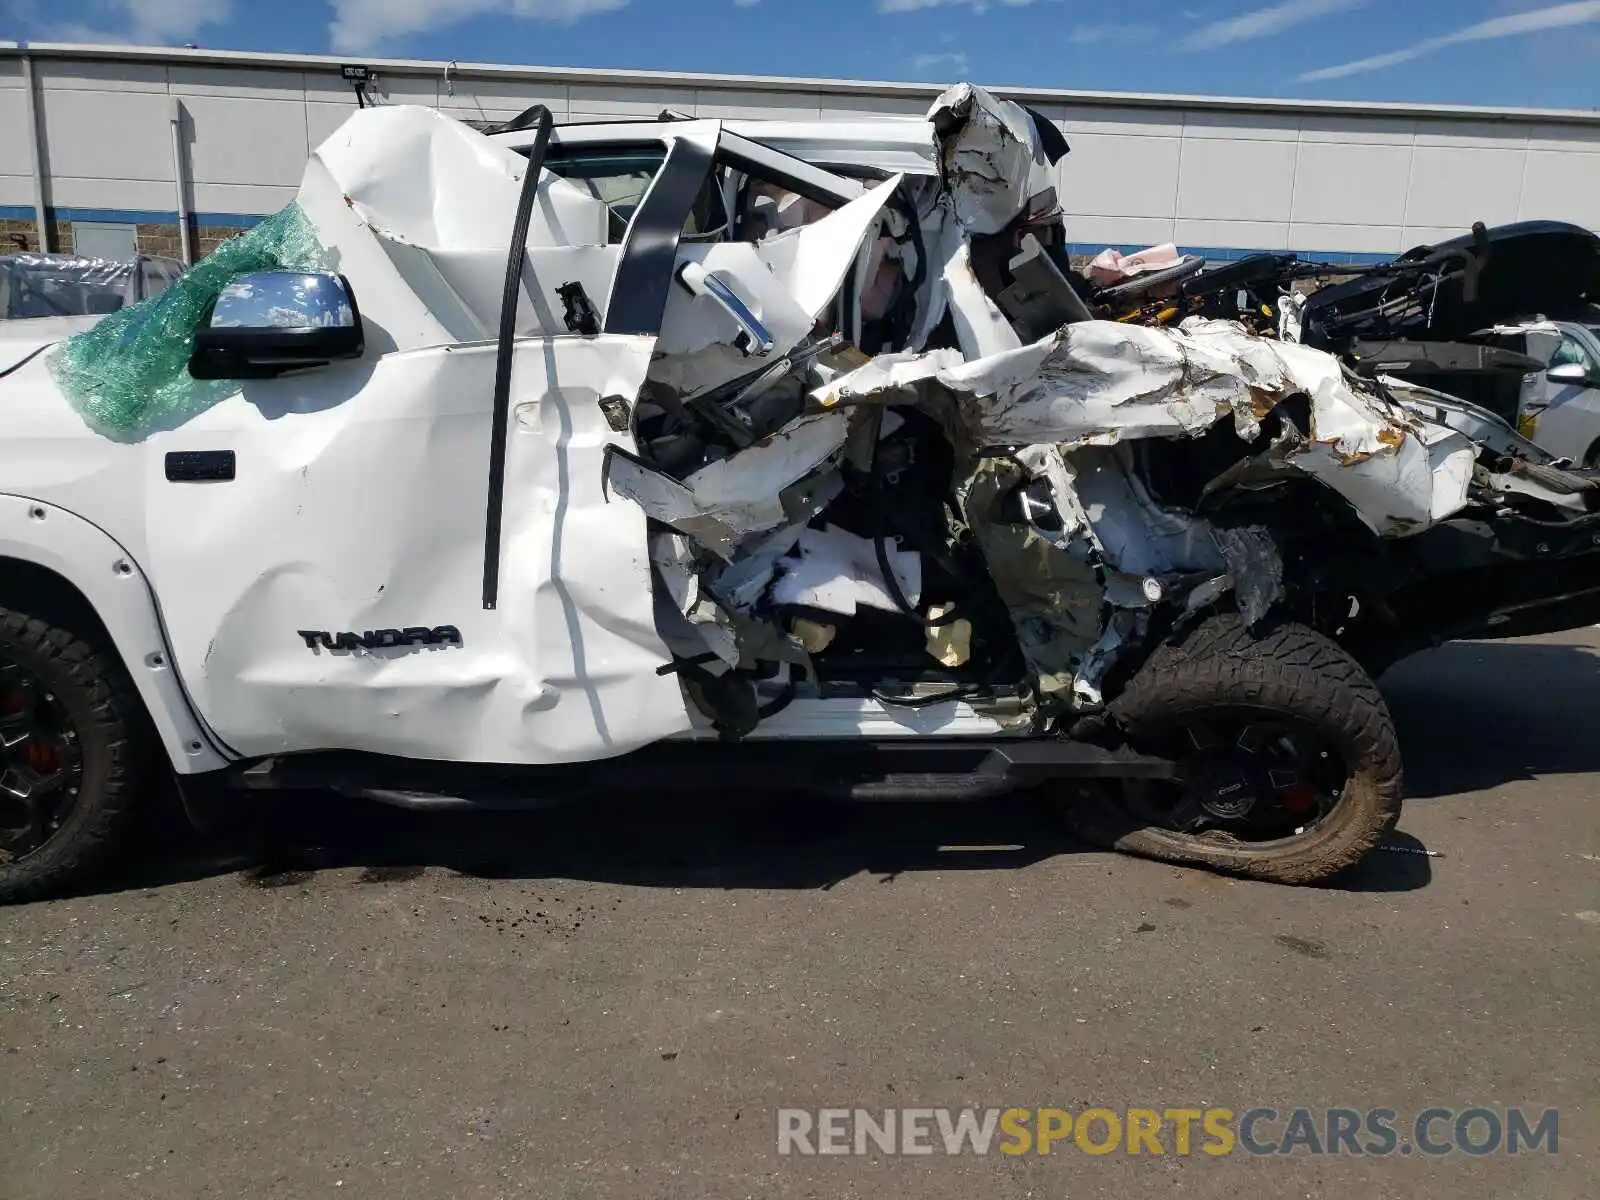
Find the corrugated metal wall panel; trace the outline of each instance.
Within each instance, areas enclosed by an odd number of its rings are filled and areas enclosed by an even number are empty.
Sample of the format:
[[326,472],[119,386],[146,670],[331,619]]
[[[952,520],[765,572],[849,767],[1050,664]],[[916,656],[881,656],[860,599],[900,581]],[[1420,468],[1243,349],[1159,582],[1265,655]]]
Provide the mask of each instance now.
[[[1348,106],[1056,93],[1025,98],[1062,127],[1073,147],[1063,202],[1074,244],[1141,245],[1168,239],[1216,250],[1290,249],[1328,253],[1389,254],[1421,241],[1457,234],[1471,223],[1550,217],[1600,227],[1600,124],[1561,114],[1457,114],[1397,106]],[[291,196],[309,150],[333,132],[355,106],[355,96],[329,59],[52,47],[36,51],[49,205],[63,210],[132,212],[155,222],[176,219],[170,140],[171,96],[183,103],[192,206],[219,227],[270,212]],[[464,119],[500,121],[539,101],[564,121],[651,117],[667,107],[700,116],[800,120],[902,117],[922,111],[933,90],[924,86],[775,79],[649,75],[464,66],[378,65],[377,103],[425,103]],[[25,113],[16,53],[0,53],[0,216],[30,219]]]

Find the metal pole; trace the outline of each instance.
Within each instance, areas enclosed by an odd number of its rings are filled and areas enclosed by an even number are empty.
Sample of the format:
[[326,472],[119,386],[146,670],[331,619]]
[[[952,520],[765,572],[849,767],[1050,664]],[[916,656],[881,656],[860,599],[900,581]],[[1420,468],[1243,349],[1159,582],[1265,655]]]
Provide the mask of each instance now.
[[194,259],[188,201],[185,183],[186,177],[183,147],[183,130],[184,112],[180,98],[174,96],[171,100],[171,112],[170,116],[174,178],[177,200],[177,209],[183,261],[186,266],[192,266]]
[[25,94],[26,117],[29,133],[28,141],[32,182],[33,203],[40,251],[47,253],[52,249],[46,209],[41,141],[43,134],[39,119],[39,107],[32,55],[24,54],[21,59]]

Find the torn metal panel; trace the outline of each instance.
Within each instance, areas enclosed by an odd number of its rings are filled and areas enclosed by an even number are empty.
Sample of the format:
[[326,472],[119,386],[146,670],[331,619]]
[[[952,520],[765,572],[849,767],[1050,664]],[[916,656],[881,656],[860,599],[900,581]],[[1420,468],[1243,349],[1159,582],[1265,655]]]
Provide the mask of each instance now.
[[1008,319],[981,285],[971,266],[970,245],[955,225],[946,225],[944,238],[935,250],[935,261],[939,264],[944,293],[960,347],[967,359],[983,359],[1022,347],[1022,341]]
[[849,396],[857,401],[931,380],[958,398],[968,441],[974,446],[1103,443],[1122,437],[1183,436],[1200,434],[1230,412],[1242,437],[1253,437],[1258,429],[1256,410],[1266,411],[1289,386],[1285,370],[1257,352],[1245,364],[1202,339],[1169,330],[1095,321],[1073,324],[1033,344],[971,361],[956,362],[947,350],[920,356],[896,355],[880,366],[875,360],[816,393],[820,403]]
[[1472,444],[1459,434],[1429,430],[1407,437],[1390,451],[1352,462],[1324,442],[1311,445],[1291,458],[1294,465],[1315,477],[1348,500],[1360,519],[1381,536],[1401,536],[1416,533],[1458,512],[1465,506],[1477,453]]
[[[873,540],[830,525],[822,529],[805,528],[800,531],[794,557],[782,559],[771,597],[776,604],[829,611],[852,617],[860,604],[890,612],[902,611],[884,581]],[[919,602],[921,591],[921,557],[915,552],[889,548],[886,552],[899,591],[913,607]]]
[[969,363],[940,375],[941,384],[974,398],[962,408],[972,437],[981,444],[1054,442],[1077,443],[1094,439],[1191,436],[1204,432],[1224,416],[1232,415],[1239,436],[1252,439],[1258,430],[1258,417],[1292,389],[1288,374],[1266,344],[1223,322],[1183,332],[1099,321],[1070,324],[1049,337],[1014,352]]
[[805,524],[800,523],[777,530],[747,545],[735,563],[710,567],[707,573],[708,586],[731,607],[742,612],[748,612],[762,600],[776,575],[778,561],[792,550]]
[[1082,657],[1101,635],[1104,583],[1088,553],[1071,553],[1035,527],[1009,518],[1005,501],[1031,478],[1028,469],[1010,457],[981,459],[958,493],[964,515],[980,546],[997,592],[1008,608],[1019,645],[1044,694],[1069,693]]
[[1081,449],[1066,456],[1078,502],[1096,536],[1106,561],[1124,574],[1139,578],[1220,569],[1224,566],[1211,525],[1190,515],[1158,507],[1135,477],[1123,447]]
[[820,220],[769,237],[760,242],[687,243],[678,249],[677,271],[693,262],[734,292],[771,335],[772,350],[754,356],[738,346],[741,328],[715,300],[675,284],[669,295],[650,380],[681,396],[703,392],[740,378],[788,354],[812,334],[821,315],[835,299],[899,183],[889,180]]
[[743,330],[711,295],[697,295],[676,280],[670,289],[649,380],[681,396],[703,392],[744,377],[787,354],[812,333],[815,320],[777,279],[749,243],[733,242],[709,244],[696,243],[680,246],[676,271],[693,262],[714,279],[728,287],[761,323],[772,337],[773,349],[765,354],[750,354],[735,345]]
[[1283,563],[1275,540],[1269,530],[1259,525],[1233,528],[1218,528],[1213,533],[1228,567],[1228,582],[1232,586],[1240,613],[1247,625],[1256,625],[1283,596]]
[[1027,347],[953,365],[947,356],[903,356],[868,364],[814,394],[821,403],[875,398],[911,403],[933,383],[955,398],[965,439],[971,447],[1048,444],[1083,446],[1136,438],[1197,436],[1230,415],[1242,440],[1258,436],[1261,418],[1289,396],[1307,395],[1313,404],[1310,437],[1288,460],[1347,498],[1368,525],[1385,536],[1415,532],[1463,507],[1473,450],[1468,441],[1418,421],[1363,381],[1349,379],[1334,356],[1308,347],[1266,341],[1234,322],[1190,320],[1179,331],[1100,321],[1074,323]]
[[688,536],[723,558],[730,560],[748,536],[805,521],[819,512],[837,495],[842,485],[835,467],[851,431],[851,416],[841,411],[801,416],[759,443],[701,468],[681,481],[649,467],[629,455],[613,453],[607,463],[608,481],[614,490],[639,504],[649,516]]
[[[308,171],[300,198],[324,243],[344,256],[358,229],[383,256],[401,286],[390,289],[415,299],[445,330],[444,340],[465,341],[491,336],[497,325],[504,287],[507,231],[512,225],[528,159],[434,110],[416,106],[385,106],[358,111],[316,150],[313,161],[321,171]],[[607,247],[607,206],[566,181],[546,172],[541,179],[528,238],[530,250],[583,247],[607,289],[617,250]],[[525,270],[519,333],[564,332],[562,323],[546,324],[534,273]],[[377,314],[388,297],[363,279],[363,313]],[[336,222],[330,217],[342,206],[350,219]],[[557,283],[574,276],[552,281],[546,271],[538,281]]]
[[1127,609],[1116,609],[1111,614],[1097,640],[1084,654],[1070,683],[1070,692],[1073,705],[1080,710],[1095,710],[1104,705],[1103,687],[1105,678],[1127,645],[1141,638],[1148,620],[1144,614]]
[[1554,456],[1522,435],[1505,420],[1493,412],[1416,383],[1389,376],[1383,376],[1377,381],[1405,410],[1425,426],[1443,426],[1462,434],[1470,441],[1499,455],[1547,465],[1555,461]]
[[737,666],[740,656],[738,640],[732,619],[708,592],[702,582],[700,565],[687,538],[680,534],[659,532],[650,535],[651,560],[659,586],[656,590],[657,627],[668,647],[679,659],[694,659],[710,652],[727,667]]
[[835,298],[868,237],[877,227],[884,209],[902,183],[898,174],[822,219],[765,238],[756,245],[756,254],[788,291],[792,298],[814,321]]
[[941,372],[958,367],[964,360],[959,350],[941,349],[918,354],[908,351],[883,354],[815,389],[810,395],[823,408],[860,403],[898,403],[913,400],[918,384],[939,379]]
[[970,234],[998,233],[1027,208],[1031,200],[1056,186],[1056,174],[1028,112],[1013,102],[1000,100],[982,88],[967,82],[948,89],[937,98],[926,116],[933,126],[938,146],[940,175],[959,225]]
[[1477,449],[1467,438],[1444,427],[1421,423],[1401,406],[1390,402],[1363,384],[1358,391],[1334,356],[1305,346],[1281,345],[1276,353],[1290,367],[1295,385],[1312,399],[1311,428],[1308,443],[1291,453],[1289,461],[1345,497],[1362,521],[1381,536],[1399,536],[1419,532],[1461,510],[1466,504]]

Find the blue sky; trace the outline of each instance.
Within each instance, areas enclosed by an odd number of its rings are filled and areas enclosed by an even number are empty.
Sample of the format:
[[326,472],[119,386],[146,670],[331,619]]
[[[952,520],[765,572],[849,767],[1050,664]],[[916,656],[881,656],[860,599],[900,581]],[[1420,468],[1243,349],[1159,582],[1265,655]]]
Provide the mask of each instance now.
[[939,81],[969,78],[988,83],[1093,89],[1576,108],[1600,108],[1600,0],[1171,0],[1166,5],[1088,0],[467,0],[0,0],[0,37],[28,40],[120,41],[261,50],[581,66]]

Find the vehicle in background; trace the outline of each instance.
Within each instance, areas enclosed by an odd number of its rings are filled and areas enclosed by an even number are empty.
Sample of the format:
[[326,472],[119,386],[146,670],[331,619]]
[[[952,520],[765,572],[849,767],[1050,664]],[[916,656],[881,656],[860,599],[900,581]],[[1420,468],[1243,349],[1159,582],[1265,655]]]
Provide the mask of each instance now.
[[0,255],[0,319],[28,319],[103,315],[159,294],[186,270],[182,262],[164,257],[139,255],[130,260],[120,260],[22,252]]
[[1586,320],[1538,320],[1496,328],[1483,339],[1501,349],[1525,355],[1539,363],[1539,369],[1524,378],[1519,399],[1517,423],[1521,433],[1552,454],[1585,468],[1600,468],[1600,309]]

